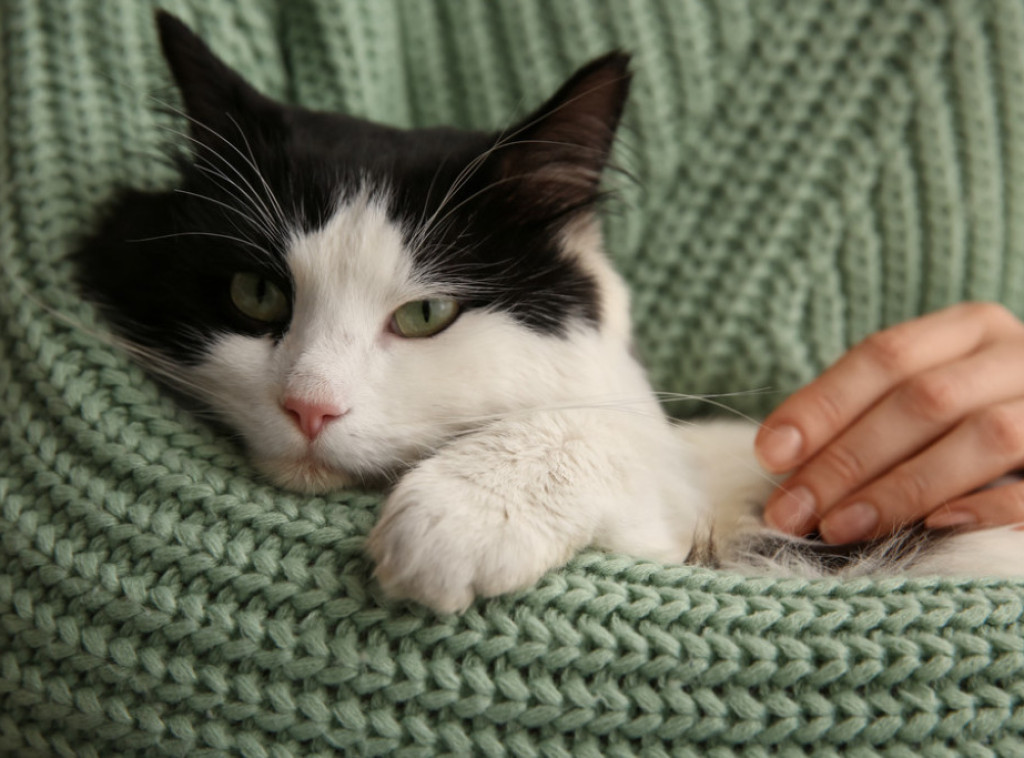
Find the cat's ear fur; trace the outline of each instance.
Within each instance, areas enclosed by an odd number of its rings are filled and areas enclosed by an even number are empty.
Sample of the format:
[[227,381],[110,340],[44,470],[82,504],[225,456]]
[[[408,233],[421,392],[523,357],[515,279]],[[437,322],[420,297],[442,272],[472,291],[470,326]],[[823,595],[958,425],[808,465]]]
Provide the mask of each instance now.
[[156,20],[161,47],[182,97],[186,113],[189,118],[191,135],[198,147],[205,147],[217,153],[225,153],[225,142],[234,143],[238,136],[249,137],[247,133],[254,123],[266,131],[279,127],[280,109],[275,103],[258,92],[224,62],[186,25],[176,17],[165,11],[157,11]]
[[601,174],[606,165],[627,98],[630,84],[629,55],[615,51],[593,61],[579,70],[543,105],[511,131],[499,137],[497,151],[502,179],[508,183],[524,215],[538,220],[564,217],[591,206],[597,198]]

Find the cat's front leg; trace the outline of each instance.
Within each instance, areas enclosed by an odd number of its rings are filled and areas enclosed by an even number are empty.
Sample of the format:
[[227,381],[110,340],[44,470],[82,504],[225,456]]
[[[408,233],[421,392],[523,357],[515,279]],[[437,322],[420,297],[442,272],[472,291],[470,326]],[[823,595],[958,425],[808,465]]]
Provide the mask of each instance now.
[[561,420],[546,413],[545,418],[500,422],[457,440],[406,473],[385,502],[380,520],[369,537],[368,550],[377,563],[375,575],[389,596],[411,598],[442,612],[464,611],[477,595],[491,596],[526,587],[592,541],[597,519],[587,502],[588,478],[598,475],[593,447],[570,434]]
[[492,596],[530,586],[549,570],[564,563],[577,551],[592,543],[615,549],[629,549],[640,543],[651,557],[681,558],[689,547],[676,539],[674,528],[661,522],[665,494],[644,455],[646,427],[633,419],[590,411],[541,412],[499,422],[453,442],[406,473],[385,503],[380,520],[370,535],[367,548],[377,563],[376,576],[389,596],[411,598],[444,613],[465,610],[476,596]]

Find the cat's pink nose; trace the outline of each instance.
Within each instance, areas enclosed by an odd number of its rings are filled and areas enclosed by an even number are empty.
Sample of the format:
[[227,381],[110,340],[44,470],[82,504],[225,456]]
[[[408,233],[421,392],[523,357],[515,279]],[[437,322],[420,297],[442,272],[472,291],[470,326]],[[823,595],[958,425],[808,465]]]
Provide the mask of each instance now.
[[293,397],[286,397],[283,403],[283,408],[292,418],[306,437],[312,441],[319,435],[325,425],[329,422],[344,415],[346,411],[333,404],[308,401]]

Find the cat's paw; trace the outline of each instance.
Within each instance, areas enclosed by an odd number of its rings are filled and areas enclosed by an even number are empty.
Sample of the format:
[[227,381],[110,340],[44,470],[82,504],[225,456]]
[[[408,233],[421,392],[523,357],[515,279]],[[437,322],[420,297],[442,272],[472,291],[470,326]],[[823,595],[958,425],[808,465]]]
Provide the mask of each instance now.
[[574,503],[560,502],[559,489],[551,479],[565,476],[556,458],[545,457],[543,448],[526,455],[494,456],[477,443],[457,444],[406,473],[384,505],[380,520],[369,536],[367,550],[377,563],[375,577],[391,597],[413,599],[440,612],[463,612],[477,596],[489,597],[528,587],[550,569],[564,563],[591,538],[590,518]]
[[380,521],[370,534],[367,547],[376,564],[375,576],[387,594],[393,597],[413,599],[440,612],[449,613],[465,611],[477,596],[489,597],[531,586],[549,569],[566,561],[574,550],[563,540],[551,540],[534,533],[510,514],[501,496],[461,477],[441,482],[418,471],[406,477],[385,503]]

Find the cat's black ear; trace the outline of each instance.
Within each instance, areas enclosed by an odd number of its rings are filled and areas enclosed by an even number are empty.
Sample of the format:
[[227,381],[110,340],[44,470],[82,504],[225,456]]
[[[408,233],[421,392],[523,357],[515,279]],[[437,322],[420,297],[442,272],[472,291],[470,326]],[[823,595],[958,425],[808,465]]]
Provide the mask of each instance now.
[[592,205],[597,197],[601,174],[606,165],[628,94],[631,76],[629,70],[630,56],[621,52],[612,52],[586,65],[574,74],[548,101],[503,138],[507,143],[496,151],[503,180],[508,183],[519,207],[526,216],[539,219],[562,217]]
[[198,143],[218,152],[223,151],[225,140],[233,142],[241,130],[256,121],[268,126],[275,110],[273,102],[259,93],[238,74],[213,53],[207,45],[187,26],[175,16],[162,10],[155,13],[161,47],[175,81],[181,93],[190,124],[191,135]]

